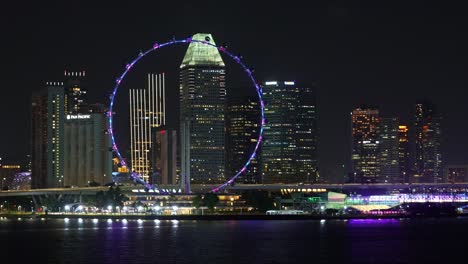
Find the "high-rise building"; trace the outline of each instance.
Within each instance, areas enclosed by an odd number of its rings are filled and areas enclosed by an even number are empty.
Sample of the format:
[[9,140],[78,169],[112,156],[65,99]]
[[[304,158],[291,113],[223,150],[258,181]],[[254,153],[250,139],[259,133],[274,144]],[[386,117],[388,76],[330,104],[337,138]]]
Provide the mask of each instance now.
[[415,169],[414,182],[420,182],[437,183],[443,181],[441,145],[441,125],[440,127],[441,117],[436,112],[435,106],[431,103],[426,102],[422,103],[417,103],[415,106],[415,133],[416,137],[415,142]]
[[32,96],[32,127],[32,147],[31,151],[32,157],[32,188],[50,188],[63,186],[64,169],[63,167],[64,135],[65,103],[65,98],[63,82],[47,82],[45,88]]
[[65,100],[65,110],[67,114],[75,114],[84,112],[85,104],[85,99],[87,91],[84,86],[86,85],[85,81],[86,75],[85,70],[77,72],[64,70],[64,74]]
[[176,130],[172,129],[168,129],[164,127],[159,127],[161,128],[156,128],[153,134],[154,137],[151,152],[152,152],[151,159],[152,182],[159,184],[175,184],[177,179],[177,134]]
[[399,125],[398,130],[398,139],[399,145],[398,149],[399,169],[399,178],[397,182],[404,183],[408,183],[410,178],[410,171],[411,171],[410,167],[409,134],[409,130],[408,126],[404,125]]
[[297,177],[308,183],[319,181],[317,149],[318,137],[318,117],[315,90],[311,87],[299,87],[301,88],[296,88],[298,97],[295,118],[296,116],[295,143],[296,147],[295,156],[295,161],[297,172]]
[[399,152],[399,118],[381,118],[380,131],[380,154],[381,158],[380,163],[380,170],[379,181],[386,183],[393,183],[400,182],[400,175]]
[[112,152],[108,150],[112,147],[110,135],[104,132],[107,130],[107,120],[104,112],[100,113],[96,112],[95,113],[79,114],[67,114],[65,119],[64,130],[65,128],[64,145],[64,186],[77,186],[81,187],[86,186],[93,182],[103,185],[112,182]]
[[163,72],[162,74],[148,74],[148,86],[146,90],[140,89],[130,89],[130,127],[131,149],[131,158],[132,170],[138,173],[144,180],[148,182],[151,173],[150,168],[151,166],[150,161],[151,157],[150,152],[153,142],[153,133],[154,129],[165,124],[165,76]]
[[380,155],[380,126],[381,120],[378,108],[358,107],[352,111],[351,115],[352,125],[352,138],[351,143],[352,154],[351,158],[352,164],[352,169],[355,177],[353,177],[355,181],[364,182],[376,182],[379,180],[380,172],[380,161],[379,163]]
[[317,159],[316,155],[317,137],[317,129],[316,125],[317,119],[315,100],[312,88],[305,88],[297,87],[294,81],[267,81],[262,88],[265,105],[265,117],[267,122],[265,126],[261,157],[262,167],[263,183],[289,183],[312,182],[316,181],[317,177]]
[[[183,186],[187,186],[187,182],[200,183],[219,183],[225,181],[225,100],[226,96],[225,71],[225,65],[217,48],[197,42],[191,42],[180,66],[180,114],[181,148],[181,181]],[[192,39],[209,42],[214,45],[215,43],[211,34],[200,33],[193,35]]]
[[[249,97],[235,97],[228,100],[226,119],[226,173],[230,176],[234,176],[246,163],[249,159],[255,147],[258,140],[259,132],[260,109],[257,99]],[[261,183],[261,165],[258,158],[254,158],[251,162],[249,166],[245,172],[237,178],[236,183]],[[257,157],[260,157],[261,148],[257,154]]]

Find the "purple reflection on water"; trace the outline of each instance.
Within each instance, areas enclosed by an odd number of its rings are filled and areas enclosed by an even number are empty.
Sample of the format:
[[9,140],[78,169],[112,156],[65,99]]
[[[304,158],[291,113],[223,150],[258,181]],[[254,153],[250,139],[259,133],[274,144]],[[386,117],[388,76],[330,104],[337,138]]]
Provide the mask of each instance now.
[[401,220],[397,219],[388,218],[386,219],[352,219],[348,221],[348,224],[356,226],[361,225],[371,225],[390,224],[399,224]]

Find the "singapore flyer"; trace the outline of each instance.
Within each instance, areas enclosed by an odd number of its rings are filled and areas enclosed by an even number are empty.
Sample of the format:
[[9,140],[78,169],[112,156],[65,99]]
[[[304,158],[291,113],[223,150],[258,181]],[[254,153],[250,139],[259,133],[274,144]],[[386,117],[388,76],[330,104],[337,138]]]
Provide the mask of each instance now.
[[262,141],[262,137],[265,124],[266,123],[264,113],[264,102],[262,96],[262,88],[256,81],[251,70],[242,62],[240,56],[235,55],[229,51],[223,46],[218,46],[214,44],[210,43],[209,39],[199,40],[188,37],[189,38],[176,40],[176,39],[163,43],[155,43],[148,50],[140,52],[136,58],[126,65],[122,74],[116,79],[116,83],[110,96],[109,110],[107,114],[108,120],[108,131],[111,137],[112,145],[112,150],[119,160],[121,166],[125,166],[129,168],[131,178],[138,183],[143,184],[146,188],[155,190],[159,193],[163,192],[152,184],[143,180],[143,178],[136,172],[132,170],[131,166],[122,155],[116,142],[116,137],[113,125],[114,114],[113,110],[115,106],[114,103],[117,93],[122,82],[126,76],[135,66],[140,60],[149,54],[166,47],[178,45],[187,45],[191,43],[198,43],[210,46],[215,48],[232,59],[236,64],[240,65],[256,90],[259,102],[261,115],[259,135],[252,153],[250,154],[249,158],[236,174],[229,177],[227,181],[211,190],[213,192],[217,192],[229,185],[233,184],[236,179],[246,171],[252,160],[256,158],[257,153]]

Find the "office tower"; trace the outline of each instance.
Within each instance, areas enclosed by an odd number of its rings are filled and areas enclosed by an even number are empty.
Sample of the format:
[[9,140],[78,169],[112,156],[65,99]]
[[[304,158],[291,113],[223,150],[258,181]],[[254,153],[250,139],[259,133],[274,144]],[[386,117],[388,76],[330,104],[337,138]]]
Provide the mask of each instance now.
[[132,170],[136,172],[148,183],[151,172],[150,169],[150,152],[153,142],[153,129],[161,126],[165,124],[165,76],[163,72],[162,74],[148,74],[148,86],[146,90],[140,89],[130,89],[130,127],[131,149],[131,158]]
[[107,119],[104,111],[100,113],[98,112],[83,114],[67,114],[65,119],[64,126],[64,186],[76,186],[80,187],[87,186],[93,182],[102,185],[112,182],[112,152],[108,150],[112,147],[110,134],[103,132],[107,130]]
[[63,186],[63,172],[64,122],[65,115],[64,113],[65,99],[63,82],[47,82],[45,88],[32,96],[32,124],[31,128],[32,142],[32,147],[31,151],[32,157],[32,188],[50,188]]
[[442,171],[441,137],[441,126],[440,128],[441,117],[436,112],[435,106],[429,102],[424,102],[415,104],[415,127],[414,127],[416,136],[415,143],[415,169],[414,182],[422,182],[433,183],[442,182],[443,178]]
[[380,125],[381,121],[379,111],[377,108],[359,107],[352,111],[351,115],[352,125],[352,138],[351,142],[352,156],[352,167],[354,175],[355,175],[354,180],[358,182],[377,182],[380,174],[379,149],[380,151]]
[[153,142],[151,152],[151,162],[152,182],[154,183],[167,185],[168,184],[175,184],[177,179],[177,134],[176,130],[172,129],[168,129],[164,127],[154,128],[153,137]]
[[[186,183],[220,183],[225,181],[225,152],[224,148],[225,140],[225,99],[226,95],[225,80],[225,65],[218,50],[214,47],[199,43],[190,43],[180,66],[180,118],[181,140],[181,180],[184,190],[188,188]],[[194,40],[206,41],[214,45],[214,40],[210,34],[198,33],[193,36]]]
[[[318,159],[317,155],[318,131],[318,125],[317,127],[318,117],[316,102],[315,89],[310,87],[303,87],[297,88],[296,86],[297,94],[296,120],[295,143],[296,147],[295,156],[295,164],[297,171],[297,178],[302,180],[303,182],[312,183],[318,181]],[[292,85],[292,81],[288,84]]]
[[294,81],[267,81],[262,88],[265,105],[265,117],[267,122],[265,127],[261,158],[263,179],[263,183],[290,183],[311,182],[316,181],[317,169],[316,147],[317,137],[317,130],[316,125],[317,119],[315,101],[312,88],[307,88],[297,87]]
[[399,169],[399,177],[398,182],[403,183],[408,183],[410,178],[410,165],[409,142],[409,131],[408,126],[404,125],[399,125],[398,130],[398,139],[399,145],[398,149]]
[[[226,175],[233,176],[240,171],[249,159],[255,147],[258,140],[260,124],[260,110],[257,98],[247,97],[235,97],[229,99],[227,104],[226,123]],[[261,182],[261,165],[258,158],[255,158],[244,173],[237,178],[236,183],[249,183],[253,184]],[[256,157],[260,157],[261,149],[259,149]]]
[[75,114],[84,112],[85,104],[85,99],[87,91],[85,88],[86,82],[86,74],[85,70],[77,72],[64,70],[64,75],[65,99],[65,108],[66,114]]
[[400,175],[399,152],[399,122],[398,118],[381,118],[380,139],[380,174],[379,181],[386,183],[391,183],[400,182]]

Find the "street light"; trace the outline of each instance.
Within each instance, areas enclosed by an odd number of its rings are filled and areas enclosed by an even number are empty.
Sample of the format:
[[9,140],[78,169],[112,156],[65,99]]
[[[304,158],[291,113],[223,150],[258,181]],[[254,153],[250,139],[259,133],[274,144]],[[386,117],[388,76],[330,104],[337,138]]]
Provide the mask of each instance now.
[[4,190],[3,189],[4,181],[6,180],[5,176],[4,178],[2,178],[1,188],[0,191]]

